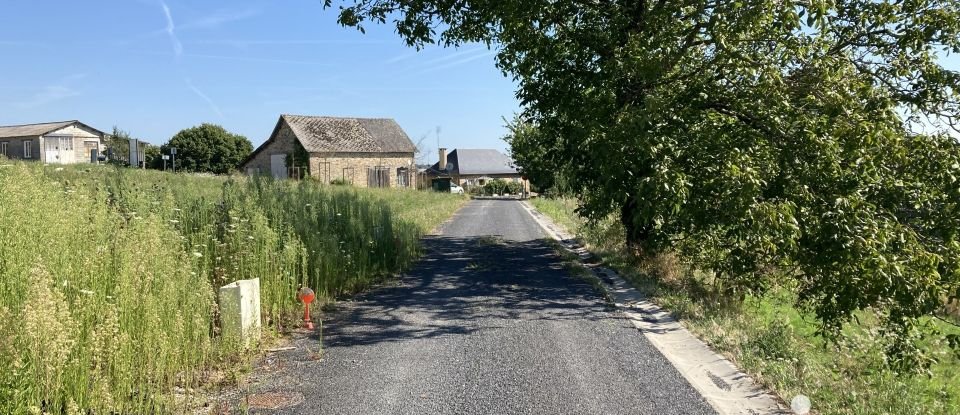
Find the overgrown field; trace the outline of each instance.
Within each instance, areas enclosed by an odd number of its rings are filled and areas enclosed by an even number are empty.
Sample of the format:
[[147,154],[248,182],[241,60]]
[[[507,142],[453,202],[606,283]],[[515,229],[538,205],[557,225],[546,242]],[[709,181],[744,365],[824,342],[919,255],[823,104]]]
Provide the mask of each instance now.
[[[788,400],[799,394],[809,395],[818,414],[960,414],[960,364],[946,344],[934,345],[939,361],[931,367],[930,376],[896,374],[886,365],[882,341],[883,333],[875,318],[867,312],[857,315],[858,324],[852,324],[845,328],[845,336],[837,345],[815,336],[816,320],[812,315],[796,308],[795,287],[785,285],[777,287],[764,297],[747,297],[743,303],[726,301],[715,289],[712,278],[692,261],[673,255],[660,255],[655,258],[642,258],[625,250],[623,230],[618,221],[611,219],[589,227],[575,213],[576,201],[571,199],[534,199],[533,204],[556,222],[577,233],[590,248],[643,292],[679,317],[689,329]],[[943,321],[931,319],[924,323],[948,333],[960,333],[960,329]]]
[[244,352],[218,337],[216,288],[238,279],[260,278],[264,321],[274,333],[294,324],[300,308],[294,293],[303,284],[315,289],[321,303],[364,288],[408,267],[418,255],[418,237],[444,220],[464,202],[454,195],[400,190],[366,190],[298,182],[180,175],[97,166],[57,168],[36,163],[0,162],[0,376],[0,414],[45,413],[144,413],[185,412],[206,386],[223,381],[221,369],[244,359]]

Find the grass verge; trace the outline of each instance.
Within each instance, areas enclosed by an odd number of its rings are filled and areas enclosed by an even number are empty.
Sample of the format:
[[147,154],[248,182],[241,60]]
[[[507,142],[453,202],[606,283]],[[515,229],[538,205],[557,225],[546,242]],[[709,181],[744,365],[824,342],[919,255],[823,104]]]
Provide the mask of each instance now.
[[[839,344],[831,344],[814,335],[815,325],[813,317],[794,307],[795,299],[789,287],[780,287],[763,297],[749,297],[743,303],[731,304],[711,293],[709,276],[681,258],[668,254],[650,258],[640,258],[623,249],[623,230],[614,219],[588,227],[575,213],[576,202],[569,199],[532,199],[536,208],[573,232],[610,267],[615,269],[643,293],[679,318],[688,329],[788,401],[795,395],[802,394],[811,398],[816,414],[960,414],[960,365],[943,344],[939,362],[932,368],[931,376],[902,376],[887,370],[879,340],[882,334],[869,313],[858,315],[860,323],[846,328],[848,336]],[[928,324],[938,325],[942,331],[960,333],[960,329],[931,319]]]

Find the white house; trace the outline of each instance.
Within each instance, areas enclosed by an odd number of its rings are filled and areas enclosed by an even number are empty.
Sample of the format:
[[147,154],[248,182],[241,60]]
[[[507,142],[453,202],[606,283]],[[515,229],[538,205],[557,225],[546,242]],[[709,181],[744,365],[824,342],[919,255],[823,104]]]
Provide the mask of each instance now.
[[77,120],[56,122],[6,126],[0,126],[0,156],[11,159],[30,160],[35,160],[50,164],[90,163],[95,149],[97,156],[102,151],[104,133]]

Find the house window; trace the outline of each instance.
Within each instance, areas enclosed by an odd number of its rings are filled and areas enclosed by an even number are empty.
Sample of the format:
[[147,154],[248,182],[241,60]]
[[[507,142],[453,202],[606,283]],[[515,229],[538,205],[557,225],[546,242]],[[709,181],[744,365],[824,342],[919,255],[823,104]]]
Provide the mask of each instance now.
[[401,167],[397,169],[397,183],[398,187],[409,187],[410,185],[409,169],[407,168]]
[[4,156],[5,157],[9,157],[8,154],[8,142],[0,142],[0,155]]
[[32,141],[23,141],[24,149],[24,158],[32,158]]
[[389,167],[377,166],[375,167],[368,167],[367,172],[367,186],[377,188],[386,187],[390,187]]
[[75,150],[74,149],[73,137],[60,137],[60,146],[62,150],[71,151]]
[[352,167],[345,167],[347,168],[343,168],[342,174],[342,178],[345,182],[349,183],[353,183],[354,179],[354,168]]

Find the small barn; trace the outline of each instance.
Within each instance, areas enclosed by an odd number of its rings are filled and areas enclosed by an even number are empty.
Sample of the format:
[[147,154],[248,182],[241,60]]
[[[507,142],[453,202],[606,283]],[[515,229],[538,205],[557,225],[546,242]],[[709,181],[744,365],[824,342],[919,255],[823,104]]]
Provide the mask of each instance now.
[[303,178],[308,176],[325,183],[340,181],[362,187],[414,187],[415,173],[414,159],[416,147],[395,120],[383,118],[359,118],[293,115],[281,115],[270,137],[251,154],[240,166],[249,175],[268,174],[276,178]]
[[34,160],[50,164],[67,164],[96,162],[96,158],[100,154],[105,134],[98,130],[76,120],[66,121],[5,126],[0,126],[0,155],[9,159]]

